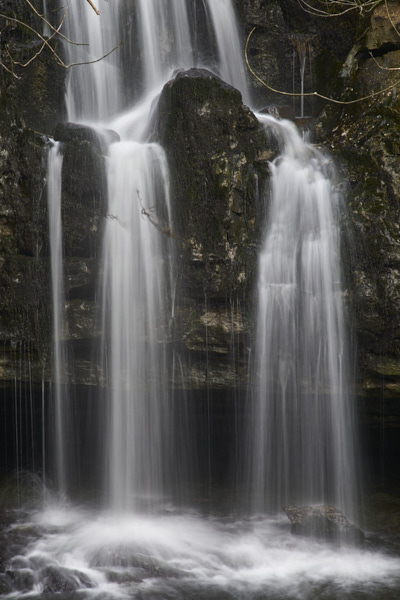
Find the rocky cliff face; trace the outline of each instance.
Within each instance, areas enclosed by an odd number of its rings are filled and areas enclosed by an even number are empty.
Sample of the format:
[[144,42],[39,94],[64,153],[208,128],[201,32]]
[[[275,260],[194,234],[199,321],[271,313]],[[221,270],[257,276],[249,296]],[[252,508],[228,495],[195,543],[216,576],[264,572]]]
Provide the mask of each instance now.
[[[352,241],[345,252],[348,275],[347,298],[358,354],[358,392],[373,413],[382,397],[393,402],[390,408],[393,426],[400,424],[396,404],[400,390],[400,318],[399,145],[400,107],[398,97],[400,54],[400,39],[392,23],[400,28],[399,7],[390,2],[391,19],[381,4],[370,14],[350,13],[342,17],[323,19],[307,15],[293,0],[235,0],[246,37],[253,29],[248,48],[248,63],[267,87],[249,75],[257,107],[297,120],[301,127],[310,127],[316,141],[332,153],[345,186]],[[268,162],[276,151],[249,109],[242,104],[240,94],[200,69],[179,75],[162,93],[153,135],[165,147],[171,169],[171,187],[176,206],[171,234],[179,260],[179,284],[182,300],[174,332],[185,356],[182,385],[201,388],[205,385],[223,389],[239,388],[246,380],[246,348],[251,326],[251,291],[264,208],[258,199],[268,180]],[[10,72],[1,68],[0,157],[0,338],[3,350],[0,360],[0,377],[4,385],[24,378],[39,382],[50,377],[51,320],[45,167],[46,135],[55,136],[57,122],[64,120],[63,91],[65,72],[45,49],[27,68],[10,63],[8,51],[18,63],[28,60],[39,44],[22,26],[3,20],[1,60]],[[74,348],[73,381],[86,385],[102,383],[95,364],[89,361],[89,348],[97,335],[94,313],[102,223],[104,219],[104,189],[101,146],[87,134],[75,133],[72,137],[59,130],[57,137],[64,142],[63,205],[67,308],[67,336]],[[361,96],[367,99],[353,104],[334,104],[314,95],[306,97],[302,108],[299,96],[285,95],[301,91],[301,60],[304,64],[303,90],[347,102]],[[2,1],[2,12],[18,10],[28,22],[33,16],[23,1],[18,4]],[[24,355],[31,366],[20,368]]]
[[328,136],[328,143],[341,168],[353,229],[352,256],[347,257],[353,269],[352,290],[356,321],[355,327],[359,351],[359,393],[368,396],[398,397],[400,389],[399,335],[400,331],[400,285],[399,272],[400,249],[399,206],[400,192],[399,163],[400,101],[398,95],[400,83],[400,38],[393,25],[398,29],[400,22],[400,10],[397,4],[390,4],[390,22],[385,6],[380,6],[373,12],[370,25],[365,34],[353,48],[342,73],[345,90],[342,99],[348,101],[355,96],[366,98],[360,102],[344,106],[335,126]]

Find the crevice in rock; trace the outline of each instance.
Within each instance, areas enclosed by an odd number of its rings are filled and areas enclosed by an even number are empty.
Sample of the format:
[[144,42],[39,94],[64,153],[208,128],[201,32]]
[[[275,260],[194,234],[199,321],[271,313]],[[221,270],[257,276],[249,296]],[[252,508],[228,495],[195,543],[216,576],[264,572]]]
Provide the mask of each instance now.
[[400,50],[400,42],[398,43],[388,42],[377,48],[370,49],[366,48],[361,49],[357,54],[356,57],[359,61],[369,60],[372,57],[377,58],[385,55],[391,52],[394,52]]

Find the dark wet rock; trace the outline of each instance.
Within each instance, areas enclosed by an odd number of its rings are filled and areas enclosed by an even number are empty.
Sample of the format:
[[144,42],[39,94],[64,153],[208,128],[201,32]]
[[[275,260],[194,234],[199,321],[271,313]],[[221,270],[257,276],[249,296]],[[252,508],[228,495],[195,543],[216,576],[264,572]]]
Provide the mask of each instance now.
[[[351,226],[351,244],[344,256],[348,282],[347,298],[351,314],[357,316],[353,322],[353,333],[357,340],[359,376],[357,393],[369,400],[375,398],[377,411],[384,396],[387,400],[400,397],[400,209],[398,199],[400,195],[400,147],[399,143],[400,121],[400,100],[397,90],[400,83],[399,63],[400,51],[392,46],[394,31],[383,4],[372,13],[370,26],[349,55],[343,70],[343,100],[365,98],[340,110],[340,117],[328,138],[331,149],[340,167],[340,176],[344,182]],[[398,3],[389,4],[395,24],[400,18]],[[384,418],[387,424],[398,423],[398,416],[387,412]],[[373,57],[364,52],[365,48],[372,50],[387,48]]]
[[22,568],[13,570],[10,569],[6,571],[6,575],[11,583],[13,589],[23,592],[27,592],[33,589],[36,581],[35,576],[32,570],[27,568]]
[[240,93],[204,69],[193,69],[178,74],[176,78],[165,86],[159,101],[156,136],[166,150],[171,173],[171,185],[176,198],[174,212],[174,233],[183,246],[183,258],[190,271],[190,291],[203,296],[205,292],[224,295],[244,286],[251,273],[255,255],[252,247],[258,242],[262,223],[257,189],[264,190],[269,174],[268,162],[273,156],[264,130],[250,110],[242,104]]
[[98,146],[87,140],[73,139],[63,145],[62,186],[62,220],[63,224],[64,252],[66,257],[76,257],[93,258],[100,256],[102,235],[107,210],[106,195],[106,182],[104,158]]
[[[304,76],[304,91],[308,93],[316,91],[327,96],[340,95],[340,71],[344,61],[353,44],[359,28],[365,27],[363,18],[355,12],[348,12],[343,17],[329,18],[320,18],[301,8],[300,3],[289,0],[237,0],[238,10],[246,37],[254,28],[248,47],[248,59],[253,72],[267,85],[264,85],[249,72],[248,77],[256,104],[260,108],[270,105],[281,107],[289,105],[293,114],[300,117],[301,107],[300,97],[289,96],[294,92],[298,94],[301,90],[300,61],[302,54],[306,57]],[[304,98],[304,115],[317,115],[326,102],[322,100],[312,96]]]
[[79,571],[56,566],[48,566],[39,571],[39,578],[43,585],[43,593],[72,592],[82,588],[92,588],[96,586],[85,574]]
[[4,595],[12,592],[13,591],[12,580],[5,574],[0,573],[0,595],[4,594]]
[[136,555],[133,561],[132,566],[142,569],[146,572],[146,577],[167,578],[178,579],[187,576],[187,573],[178,569],[171,567],[167,564],[155,558],[149,556],[143,555]]
[[29,569],[31,566],[29,559],[26,557],[21,555],[21,556],[14,556],[10,562],[10,568],[11,570],[24,569]]
[[[227,358],[233,337],[237,340],[244,332],[244,319],[236,299],[245,299],[252,290],[265,212],[262,196],[269,179],[268,161],[274,157],[277,148],[272,148],[265,131],[253,114],[242,102],[241,94],[205,69],[192,69],[181,73],[164,87],[158,106],[158,113],[154,136],[165,148],[170,169],[172,194],[174,198],[173,237],[179,259],[185,303],[175,324],[175,333],[189,351],[197,353],[215,352],[218,356]],[[215,385],[199,359],[200,372],[185,369],[185,385],[203,386],[208,377],[208,384]],[[229,385],[228,380],[217,376],[220,385]],[[221,371],[229,372],[227,361]],[[235,323],[235,332],[232,331],[232,319]],[[232,302],[232,306],[227,305],[227,297]],[[236,382],[241,379],[236,372]]]
[[119,548],[107,549],[100,551],[92,558],[90,566],[96,568],[103,567],[119,567],[119,570],[109,570],[110,577],[113,578],[125,577],[125,572],[121,569],[134,569],[133,573],[134,579],[139,578],[139,581],[149,577],[170,578],[180,578],[188,575],[187,573],[169,566],[169,565],[154,557],[138,553],[135,549],[128,547],[117,547]]
[[342,512],[332,505],[320,505],[316,506],[305,506],[301,507],[291,506],[287,506],[283,508],[291,523],[291,534],[307,537],[313,537],[329,541],[350,543],[358,545],[362,545],[365,541],[365,537],[363,532],[353,524],[349,522]]
[[135,583],[139,583],[148,577],[146,569],[141,568],[131,568],[127,569],[113,570],[105,570],[108,581],[115,583],[122,584]]
[[64,123],[58,123],[55,130],[54,137],[55,141],[65,142],[78,141],[87,141],[94,145],[101,147],[105,145],[120,141],[119,135],[114,131],[101,128],[92,128],[84,125],[68,122]]

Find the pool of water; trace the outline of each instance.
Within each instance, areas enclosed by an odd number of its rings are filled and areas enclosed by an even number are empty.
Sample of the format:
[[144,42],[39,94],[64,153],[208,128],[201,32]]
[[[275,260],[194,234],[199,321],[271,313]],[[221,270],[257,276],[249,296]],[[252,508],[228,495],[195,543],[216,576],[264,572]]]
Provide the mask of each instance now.
[[198,512],[183,512],[168,506],[159,516],[116,514],[103,511],[93,511],[66,504],[49,504],[44,510],[10,511],[4,514],[1,538],[3,572],[0,576],[0,595],[4,598],[57,598],[67,600],[94,598],[104,600],[125,599],[156,600],[180,599],[207,600],[300,600],[323,599],[368,600],[400,598],[400,557],[385,547],[378,549],[370,544],[364,548],[342,547],[291,535],[287,517],[241,519],[207,516]]

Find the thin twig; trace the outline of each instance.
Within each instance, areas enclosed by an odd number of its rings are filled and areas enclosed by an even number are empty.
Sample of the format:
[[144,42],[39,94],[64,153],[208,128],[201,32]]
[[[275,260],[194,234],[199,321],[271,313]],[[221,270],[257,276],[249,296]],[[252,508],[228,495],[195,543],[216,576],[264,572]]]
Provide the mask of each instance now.
[[400,33],[396,26],[390,13],[387,0],[385,0],[385,5],[388,17],[391,24],[393,28],[399,37],[400,37]]
[[67,69],[68,69],[74,66],[78,66],[92,64],[96,63],[106,58],[116,50],[122,46],[124,42],[122,40],[118,45],[113,48],[107,53],[100,57],[100,58],[89,61],[84,61],[75,63],[71,63],[63,66]]
[[297,0],[302,9],[309,14],[325,18],[329,18],[341,16],[354,10],[359,10],[361,14],[364,12],[370,12],[379,4],[384,0],[366,0],[363,2],[359,2],[356,0],[328,0],[328,2],[318,0],[314,0],[317,2],[324,5],[326,7],[333,7],[333,10],[336,10],[336,7],[339,6],[338,12],[330,12],[328,8],[320,9],[310,4],[304,0]]
[[96,13],[98,15],[100,15],[100,12],[99,11],[93,3],[92,0],[87,0],[87,1]]
[[166,228],[162,227],[158,221],[153,218],[152,213],[155,210],[151,208],[145,208],[142,202],[139,190],[137,189],[136,191],[140,206],[141,206],[141,214],[147,217],[149,221],[157,230],[166,235],[170,237],[176,238],[177,237],[173,232],[171,227]]
[[[93,64],[98,62],[107,57],[121,46],[123,43],[122,41],[108,52],[99,58],[94,60],[65,64],[59,55],[54,49],[49,42],[59,31],[64,22],[71,0],[69,0],[68,5],[65,11],[61,22],[57,29],[53,29],[53,34],[47,39],[42,36],[38,31],[26,23],[14,17],[11,17],[4,14],[0,13],[0,17],[25,27],[36,35],[42,42],[41,47],[36,54],[29,59],[26,63],[21,63],[13,59],[9,52],[8,53],[10,59],[13,65],[16,65],[25,68],[35,60],[41,53],[46,46],[47,46],[58,64],[67,70],[73,66]],[[15,78],[19,78],[17,75],[13,74]],[[9,72],[12,73],[9,69],[5,69]],[[30,5],[29,1],[27,0],[28,4]]]
[[68,0],[68,3],[63,14],[61,21],[56,29],[47,19],[45,19],[43,15],[39,13],[29,0],[25,0],[31,9],[49,28],[68,43],[72,45],[86,46],[90,45],[86,43],[75,42],[71,40],[66,36],[59,31],[64,23],[64,22],[70,6],[72,0]]

